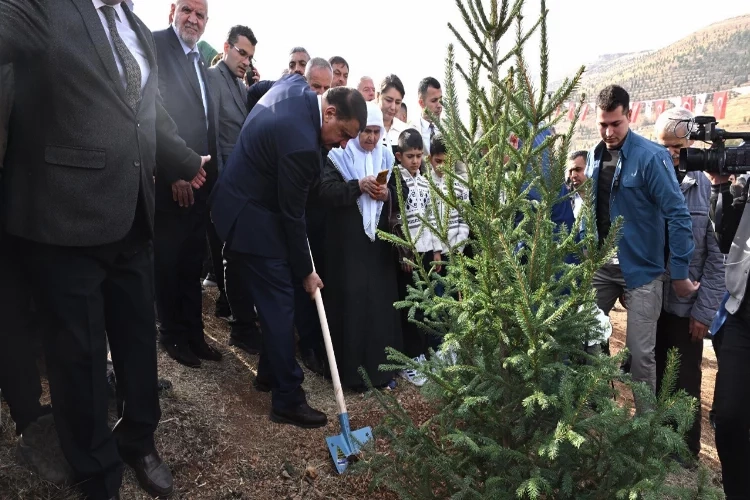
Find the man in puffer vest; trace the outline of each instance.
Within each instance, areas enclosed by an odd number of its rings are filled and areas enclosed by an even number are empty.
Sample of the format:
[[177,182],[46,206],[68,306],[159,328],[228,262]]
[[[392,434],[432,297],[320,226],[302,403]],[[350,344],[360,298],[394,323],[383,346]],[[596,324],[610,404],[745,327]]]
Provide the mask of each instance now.
[[693,113],[677,106],[660,115],[655,125],[655,134],[658,143],[666,147],[672,159],[680,187],[692,219],[692,230],[695,247],[689,267],[689,280],[702,283],[697,292],[687,297],[678,297],[667,280],[664,287],[663,309],[657,324],[656,347],[657,379],[657,392],[661,389],[669,349],[676,348],[679,354],[680,362],[675,390],[683,389],[698,400],[698,406],[693,425],[688,431],[685,437],[689,448],[696,461],[686,465],[695,465],[700,450],[701,424],[701,366],[703,350],[703,340],[724,295],[724,259],[715,237],[713,224],[709,216],[711,191],[711,181],[700,171],[686,172],[679,169],[680,148],[689,147],[692,142],[688,137]]

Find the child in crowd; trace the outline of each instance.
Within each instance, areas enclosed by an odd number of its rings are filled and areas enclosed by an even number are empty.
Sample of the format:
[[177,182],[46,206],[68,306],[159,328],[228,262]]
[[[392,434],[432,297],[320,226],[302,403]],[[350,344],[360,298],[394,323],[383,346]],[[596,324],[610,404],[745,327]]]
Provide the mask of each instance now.
[[[425,269],[430,269],[433,262],[441,261],[442,243],[435,237],[430,229],[422,224],[420,217],[434,221],[434,212],[431,206],[430,186],[428,181],[420,172],[424,147],[422,136],[418,130],[412,128],[403,131],[398,137],[398,149],[395,155],[402,178],[408,190],[405,208],[408,228],[411,236],[415,241],[416,250],[422,257],[421,262]],[[426,335],[418,326],[408,320],[408,310],[401,310],[404,353],[418,362],[424,362],[428,347]],[[401,263],[401,272],[399,272],[399,280],[400,301],[407,297],[407,286],[413,283],[413,269],[408,263]],[[401,376],[419,387],[426,382],[426,378],[416,370],[409,369],[402,372]],[[438,265],[434,270],[440,272],[442,267]],[[417,319],[421,319],[421,314],[417,313]]]

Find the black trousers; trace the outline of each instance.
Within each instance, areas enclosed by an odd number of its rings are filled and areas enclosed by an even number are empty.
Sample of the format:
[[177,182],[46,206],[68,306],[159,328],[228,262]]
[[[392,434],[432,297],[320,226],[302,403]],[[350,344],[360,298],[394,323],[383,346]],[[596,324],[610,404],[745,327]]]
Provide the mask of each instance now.
[[320,321],[315,303],[311,300],[310,296],[304,289],[301,283],[295,283],[295,312],[294,323],[299,339],[299,348],[302,353],[311,349],[319,356],[325,356],[325,350],[322,337],[322,331],[320,325]]
[[729,314],[723,327],[723,339],[720,347],[721,359],[715,387],[716,437],[716,445],[722,468],[722,477],[724,490],[727,500],[750,499],[750,337],[750,305],[746,300],[735,315]]
[[683,389],[688,394],[698,400],[698,406],[693,425],[688,431],[685,436],[688,447],[695,457],[699,454],[701,447],[701,388],[702,372],[701,367],[703,351],[703,341],[692,341],[689,329],[690,318],[684,318],[662,311],[657,323],[655,352],[656,364],[656,391],[660,391],[666,366],[668,351],[673,348],[677,349],[680,359],[677,381],[675,390]]
[[0,235],[0,317],[2,321],[0,325],[0,390],[9,407],[11,416],[16,425],[16,433],[21,434],[26,427],[42,415],[43,411],[39,401],[42,391],[36,360],[34,345],[30,331],[30,307],[31,295],[28,281],[29,277],[23,273],[20,254],[16,251],[18,242],[8,235]]
[[155,215],[154,242],[154,267],[156,283],[156,302],[159,321],[160,340],[165,343],[191,343],[203,339],[202,299],[201,280],[202,264],[206,254],[206,237],[208,214],[201,202],[197,201],[189,213],[177,213],[157,211]]
[[217,233],[214,225],[209,216],[207,223],[207,231],[208,249],[210,257],[212,270],[220,293],[216,301],[216,310],[221,313],[231,315],[231,310],[226,291],[225,284],[225,270],[223,252],[223,243]]
[[262,345],[262,338],[257,326],[258,316],[255,310],[255,304],[250,289],[243,280],[241,270],[245,266],[243,254],[228,251],[224,251],[225,267],[225,284],[229,301],[232,306],[232,313],[234,320],[231,324],[231,337],[243,342],[249,346],[260,349]]
[[[77,477],[84,495],[94,500],[110,498],[119,491],[122,475],[121,457],[138,458],[154,450],[154,432],[161,416],[157,387],[156,338],[154,308],[153,252],[151,242],[140,240],[87,248],[54,246],[27,242],[27,252],[35,300],[46,321],[45,344],[47,367],[55,421],[63,451]],[[118,391],[124,402],[124,412],[113,433],[108,426],[107,339],[118,382]]]
[[[291,268],[285,259],[267,258],[227,251],[227,260],[232,262],[235,266],[238,285],[244,292],[240,295],[247,300],[254,299],[260,320],[263,339],[263,346],[258,368],[258,378],[269,382],[272,387],[272,406],[277,409],[284,409],[296,406],[305,401],[305,395],[301,386],[304,376],[295,356],[294,321],[294,309],[295,301],[293,280]],[[230,295],[235,310],[246,310],[248,306],[235,300],[236,295]]]

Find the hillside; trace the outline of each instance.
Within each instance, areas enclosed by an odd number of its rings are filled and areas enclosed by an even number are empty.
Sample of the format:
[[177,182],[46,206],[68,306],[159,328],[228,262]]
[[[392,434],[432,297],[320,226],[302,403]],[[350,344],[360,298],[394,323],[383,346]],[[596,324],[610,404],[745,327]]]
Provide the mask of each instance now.
[[[580,92],[586,93],[588,101],[593,101],[598,90],[611,83],[620,84],[628,90],[633,101],[642,101],[692,95],[750,85],[750,15],[744,15],[710,25],[666,47],[657,50],[635,53],[606,55],[588,65],[580,86]],[[734,130],[750,130],[750,96],[730,95],[725,119],[721,121],[720,127]],[[576,147],[586,147],[598,140],[594,110],[590,109],[585,121],[579,124],[575,142]],[[648,136],[653,122],[643,111],[634,127]],[[713,106],[709,99],[703,114],[713,113]]]

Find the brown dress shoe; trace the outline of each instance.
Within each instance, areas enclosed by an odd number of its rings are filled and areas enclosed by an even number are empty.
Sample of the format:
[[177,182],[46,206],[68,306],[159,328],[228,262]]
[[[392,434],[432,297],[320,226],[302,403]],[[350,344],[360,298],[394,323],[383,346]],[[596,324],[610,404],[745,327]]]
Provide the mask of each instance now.
[[130,461],[126,460],[127,464],[134,469],[136,477],[141,488],[153,497],[162,498],[167,498],[173,493],[173,478],[169,467],[164,463],[155,450],[147,455],[138,459]]

